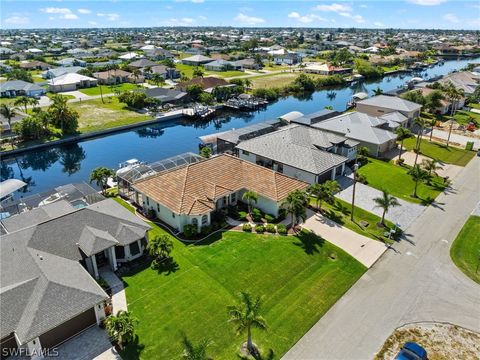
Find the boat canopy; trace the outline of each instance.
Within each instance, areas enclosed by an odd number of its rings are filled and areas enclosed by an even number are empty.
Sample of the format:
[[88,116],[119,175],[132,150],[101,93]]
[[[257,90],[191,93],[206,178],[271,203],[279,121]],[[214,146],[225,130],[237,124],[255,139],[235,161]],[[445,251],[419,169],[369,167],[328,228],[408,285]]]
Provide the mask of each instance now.
[[367,98],[368,98],[368,94],[364,92],[360,92],[355,94],[352,96],[353,99],[358,100],[363,100]]
[[27,185],[26,183],[20,180],[16,179],[8,179],[6,180],[1,182],[0,185],[0,199],[2,199]]

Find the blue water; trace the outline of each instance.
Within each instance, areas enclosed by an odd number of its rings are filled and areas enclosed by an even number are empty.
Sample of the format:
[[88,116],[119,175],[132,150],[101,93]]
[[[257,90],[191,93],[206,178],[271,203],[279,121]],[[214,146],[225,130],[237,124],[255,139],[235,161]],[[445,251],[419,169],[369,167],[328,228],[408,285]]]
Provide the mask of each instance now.
[[99,166],[105,166],[116,169],[119,163],[132,158],[150,162],[158,160],[188,151],[198,152],[199,136],[241,127],[255,123],[276,118],[288,112],[296,110],[306,114],[320,110],[329,105],[342,112],[352,95],[358,92],[367,92],[372,95],[373,90],[379,87],[385,91],[392,90],[403,85],[413,76],[420,76],[426,78],[447,74],[452,71],[464,68],[468,63],[479,61],[480,58],[445,61],[444,65],[439,65],[416,74],[393,75],[376,81],[359,83],[340,89],[318,91],[305,98],[290,96],[280,100],[259,111],[250,113],[238,112],[226,112],[207,122],[195,123],[184,120],[149,126],[68,145],[52,147],[11,158],[2,160],[0,170],[1,179],[14,178],[23,179],[28,185],[23,196],[44,191],[63,184],[88,180],[91,170]]

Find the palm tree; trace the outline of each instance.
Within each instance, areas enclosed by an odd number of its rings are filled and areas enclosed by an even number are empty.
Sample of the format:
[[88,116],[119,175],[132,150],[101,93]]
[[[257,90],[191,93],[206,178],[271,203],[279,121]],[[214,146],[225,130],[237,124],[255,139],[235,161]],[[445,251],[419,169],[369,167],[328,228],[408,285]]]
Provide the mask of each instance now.
[[151,78],[152,82],[156,85],[159,86],[163,86],[164,83],[165,85],[165,80],[163,76],[161,74],[157,73],[156,73],[151,76]]
[[116,316],[113,315],[107,318],[105,322],[106,329],[110,337],[112,337],[119,346],[121,350],[124,344],[131,342],[135,336],[135,330],[134,328],[138,320],[131,316],[129,312],[122,310],[118,311]]
[[241,302],[240,304],[228,307],[228,313],[231,319],[228,321],[234,323],[237,327],[237,333],[242,333],[247,332],[247,348],[250,354],[255,354],[256,350],[252,341],[251,328],[254,327],[261,330],[267,330],[267,325],[265,319],[260,314],[262,303],[262,297],[259,296],[254,298],[247,292],[241,292],[240,295]]
[[291,214],[291,220],[292,228],[295,228],[299,218],[304,221],[306,220],[306,210],[308,206],[309,200],[308,196],[305,191],[300,190],[296,190],[289,193],[287,197],[282,202],[281,206],[287,213]]
[[204,72],[201,68],[197,67],[195,69],[194,67],[193,73],[193,77],[203,77],[204,73]]
[[[7,120],[11,134],[12,132],[12,126],[11,122],[13,118],[17,115],[17,111],[16,113],[17,108],[13,107],[10,107],[5,104],[1,104],[0,107],[0,114],[7,119]],[[14,147],[13,137],[11,135],[10,139],[12,148]]]
[[333,202],[335,193],[341,190],[341,188],[337,181],[333,180],[329,180],[324,183],[320,184],[316,183],[310,186],[309,191],[315,198],[316,202],[316,206],[319,212],[323,211],[321,207],[323,201],[329,202],[329,203]]
[[107,183],[109,177],[113,177],[116,173],[114,171],[108,168],[104,167],[98,167],[94,169],[93,169],[90,175],[90,182],[91,184],[94,180],[96,182],[97,186],[101,188],[102,194],[105,194],[105,191]]
[[401,205],[396,198],[388,193],[387,191],[383,190],[382,192],[382,196],[372,199],[376,203],[375,207],[382,208],[383,210],[381,221],[381,225],[385,226],[385,215],[389,210],[391,207],[400,206],[402,206]]
[[140,78],[141,73],[139,69],[134,69],[136,70],[133,70],[132,74],[135,80],[135,84],[139,83],[138,82],[139,76]]
[[187,360],[209,360],[213,359],[206,354],[207,349],[212,343],[209,339],[204,339],[196,345],[189,340],[185,334],[182,338],[182,343],[184,350],[182,357]]
[[417,163],[409,172],[415,182],[414,192],[413,193],[413,197],[417,198],[417,192],[418,182],[424,180],[428,178],[428,173],[421,168]]
[[430,160],[428,159],[424,159],[421,164],[421,166],[428,174],[428,182],[430,185],[432,177],[432,171],[436,176],[436,171],[439,170],[443,169],[443,167],[439,165],[438,166],[438,161],[434,159]]
[[464,90],[462,89],[457,89],[454,84],[450,81],[445,85],[443,86],[447,99],[450,101],[451,105],[451,122],[448,135],[446,147],[448,148],[454,120],[454,116],[457,109],[456,108],[460,99],[464,96]]
[[436,118],[432,118],[426,121],[426,122],[431,128],[430,136],[429,138],[429,142],[433,141],[432,140],[434,128],[437,122],[437,120]]
[[400,140],[400,146],[398,159],[400,162],[403,146],[403,144],[405,139],[410,137],[411,136],[411,132],[409,129],[402,127],[398,127],[395,131],[395,132],[397,135],[397,139]]
[[256,192],[252,191],[246,191],[242,196],[242,200],[246,201],[248,206],[248,212],[250,216],[251,214],[251,207],[252,203],[257,203],[258,199],[258,195]]
[[14,103],[15,106],[23,106],[25,110],[25,113],[27,113],[27,108],[29,105],[38,104],[38,100],[26,96],[22,96],[18,98],[17,98]]
[[420,152],[421,143],[423,135],[423,132],[426,125],[426,120],[422,118],[418,117],[420,118],[415,119],[415,125],[416,123],[419,127],[419,129],[417,135],[417,139],[416,143],[415,150],[414,150],[416,154],[414,164],[415,165],[417,164],[418,156]]
[[379,87],[377,87],[377,88],[373,90],[374,95],[377,96],[383,94],[383,90]]
[[171,236],[165,235],[160,236],[156,236],[149,240],[147,247],[147,249],[151,255],[155,256],[157,260],[161,261],[162,260],[170,257],[170,254],[173,249],[173,242],[170,237]]
[[243,81],[245,89],[248,90],[250,89],[252,85],[252,81],[250,79],[246,78],[247,79],[243,79],[245,80]]

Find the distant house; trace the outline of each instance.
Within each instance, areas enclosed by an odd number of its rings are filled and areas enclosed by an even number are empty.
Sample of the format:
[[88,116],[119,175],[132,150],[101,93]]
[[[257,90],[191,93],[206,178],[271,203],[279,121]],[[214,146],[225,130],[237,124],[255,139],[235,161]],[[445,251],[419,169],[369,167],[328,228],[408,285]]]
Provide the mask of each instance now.
[[242,68],[240,65],[235,62],[228,61],[220,59],[219,60],[215,60],[211,62],[204,64],[204,66],[205,70],[212,71],[220,71],[237,70],[241,70]]
[[97,79],[100,84],[111,85],[115,84],[130,83],[143,83],[145,79],[142,75],[135,77],[132,73],[118,69],[114,69],[116,70],[111,70],[100,72],[93,73],[93,77]]
[[346,68],[336,67],[330,64],[325,63],[321,64],[317,63],[311,63],[306,66],[303,70],[307,73],[318,74],[323,75],[346,74],[351,74],[353,70],[352,68]]
[[64,67],[69,67],[76,66],[85,67],[87,63],[84,61],[79,59],[73,58],[66,58],[59,60],[56,62],[59,66]]
[[60,67],[47,70],[41,74],[44,79],[50,79],[64,75],[70,73],[77,73],[83,69],[82,67],[78,66],[73,66],[69,67]]
[[213,59],[212,58],[201,55],[196,55],[182,59],[182,63],[186,65],[197,66],[205,64],[213,61]]
[[81,88],[85,88],[92,87],[97,85],[98,81],[97,79],[82,75],[74,73],[69,73],[49,80],[48,83],[49,87],[49,91],[56,93],[56,92],[73,91]]
[[202,228],[211,224],[213,212],[223,209],[240,201],[244,192],[250,190],[258,193],[258,202],[254,205],[267,213],[277,216],[279,212],[281,202],[287,197],[290,192],[299,189],[305,189],[309,184],[271,170],[233,156],[223,154],[208,159],[154,175],[133,184],[136,194],[136,202],[146,211],[153,211],[159,219],[175,229],[182,231],[185,225],[191,224],[197,227],[200,232]]
[[157,65],[159,64],[154,61],[153,61],[146,59],[142,59],[131,62],[127,65],[131,68],[139,69],[147,67],[152,67]]
[[175,68],[168,67],[164,65],[157,65],[150,67],[150,73],[149,73],[145,71],[147,68],[143,69],[144,71],[144,74],[146,78],[150,78],[154,74],[159,74],[165,79],[176,79],[180,77],[181,73]]
[[233,85],[223,79],[211,76],[206,77],[197,77],[192,79],[188,81],[182,82],[176,85],[176,89],[184,91],[188,88],[188,86],[197,84],[201,85],[203,90],[209,92],[216,87],[227,86],[231,86]]
[[[106,271],[115,271],[120,263],[130,261],[141,256],[146,246],[146,233],[150,226],[110,198],[78,210],[72,207],[68,202],[61,200],[27,212],[2,220],[2,228],[7,230],[0,242],[0,261],[2,289],[0,293],[0,339],[2,355],[21,347],[40,354],[42,350],[53,348],[91,326],[100,324],[105,317],[105,302],[109,297],[96,281],[99,277],[100,268],[105,266]],[[40,355],[31,358],[40,359]]]
[[42,95],[46,92],[44,88],[36,84],[27,82],[22,80],[10,80],[0,84],[0,97],[15,97],[20,96],[37,97]]
[[9,48],[5,47],[0,47],[0,59],[9,59],[10,57],[11,56],[16,53],[16,52]]
[[160,48],[156,48],[156,47],[152,49],[145,49],[143,50],[146,56],[147,57],[151,59],[158,60],[173,59],[174,55],[167,50]]
[[399,112],[408,118],[408,122],[406,126],[411,126],[414,120],[420,116],[422,105],[394,96],[378,95],[367,99],[356,102],[356,109],[360,112],[368,114],[372,116],[381,116],[388,113],[395,112]]
[[274,55],[273,58],[273,62],[278,65],[294,65],[300,63],[302,59],[301,58],[299,54],[293,53],[289,53],[285,54],[279,55]]
[[23,62],[19,64],[20,68],[27,70],[47,70],[51,68],[52,67],[51,65],[41,61],[33,61],[29,62]]
[[244,69],[248,69],[257,70],[261,68],[263,66],[262,65],[256,62],[255,59],[251,58],[246,58],[248,59],[243,59],[235,61],[235,64],[241,68]]
[[480,85],[480,74],[472,72],[466,71],[458,72],[449,74],[443,77],[439,82],[444,83],[451,82],[456,88],[464,91],[466,96],[472,95],[475,91]]
[[138,54],[134,52],[131,52],[124,54],[120,56],[119,55],[119,59],[126,61],[132,60],[134,59],[143,57],[143,56]]
[[158,88],[153,88],[145,89],[144,91],[148,97],[155,98],[159,100],[163,103],[167,103],[176,104],[186,103],[190,101],[190,97],[187,93],[182,91],[157,87]]

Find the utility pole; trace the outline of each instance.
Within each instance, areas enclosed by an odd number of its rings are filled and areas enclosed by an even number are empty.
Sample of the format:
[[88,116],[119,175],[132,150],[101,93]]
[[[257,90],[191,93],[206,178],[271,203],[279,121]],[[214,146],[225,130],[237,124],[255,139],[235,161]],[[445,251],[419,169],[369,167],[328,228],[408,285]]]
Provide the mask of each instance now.
[[357,163],[356,162],[353,166],[353,189],[352,198],[351,217],[351,221],[354,221],[354,207],[355,199],[356,181],[356,176],[358,168],[359,167]]

